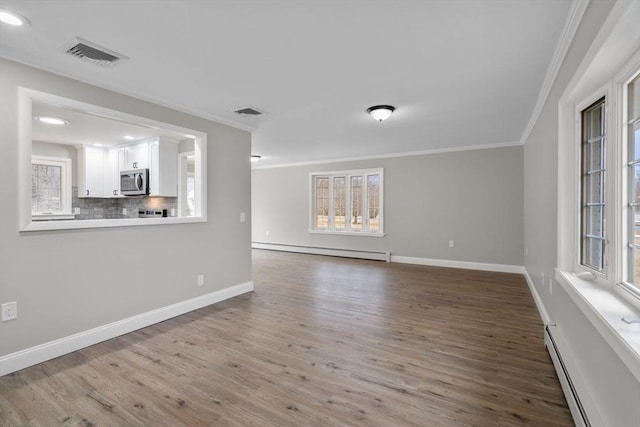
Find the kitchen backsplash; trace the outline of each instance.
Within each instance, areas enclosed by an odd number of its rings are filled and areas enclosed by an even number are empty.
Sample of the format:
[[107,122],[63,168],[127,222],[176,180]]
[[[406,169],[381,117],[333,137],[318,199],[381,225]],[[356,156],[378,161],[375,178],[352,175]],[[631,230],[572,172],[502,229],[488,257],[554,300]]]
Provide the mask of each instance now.
[[[137,197],[105,198],[78,198],[78,187],[72,187],[72,204],[73,208],[80,208],[80,213],[75,216],[75,220],[105,219],[137,218],[139,209],[149,210],[150,209],[167,209],[168,216],[171,216],[171,209],[177,210],[177,197]],[[127,214],[123,216],[123,208],[127,210]]]

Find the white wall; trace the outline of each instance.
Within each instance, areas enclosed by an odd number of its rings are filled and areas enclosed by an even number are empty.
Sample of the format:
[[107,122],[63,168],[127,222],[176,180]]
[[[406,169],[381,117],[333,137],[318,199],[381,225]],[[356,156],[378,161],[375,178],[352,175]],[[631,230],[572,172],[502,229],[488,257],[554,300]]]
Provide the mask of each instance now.
[[[523,150],[521,146],[508,147],[413,156],[290,167],[257,169],[252,172],[252,241],[258,242],[359,250],[390,252],[395,256],[494,264],[523,265],[523,183],[522,178]],[[309,172],[375,168],[384,167],[384,237],[372,237],[309,234]],[[449,248],[448,241],[455,240],[455,248]]]
[[[239,211],[250,212],[250,133],[5,60],[0,61],[0,183],[0,302],[18,301],[18,320],[0,323],[0,357],[142,313],[251,281],[250,223],[239,223]],[[41,232],[18,232],[18,133],[17,98],[19,85],[25,87],[204,132],[208,134],[208,223]],[[196,287],[196,274],[205,274],[205,287]]]
[[[575,369],[581,373],[579,381],[585,385],[579,392],[593,401],[606,426],[626,426],[637,425],[640,418],[640,385],[622,362],[562,288],[553,278],[557,260],[558,233],[557,228],[558,148],[558,102],[592,42],[608,15],[615,1],[599,0],[590,2],[537,123],[525,144],[524,159],[524,239],[528,254],[525,258],[525,267],[546,310],[565,340],[572,357]],[[544,273],[545,282],[541,281]]]

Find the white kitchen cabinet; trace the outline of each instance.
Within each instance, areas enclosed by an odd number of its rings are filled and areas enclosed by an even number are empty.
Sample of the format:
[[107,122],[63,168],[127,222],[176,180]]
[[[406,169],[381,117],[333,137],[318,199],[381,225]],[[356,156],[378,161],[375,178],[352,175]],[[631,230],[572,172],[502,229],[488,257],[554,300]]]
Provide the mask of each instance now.
[[124,148],[109,148],[107,154],[107,164],[105,172],[105,194],[108,196],[120,196],[120,171],[122,170],[121,166],[124,166]]
[[149,168],[149,142],[141,142],[124,147],[124,167],[120,170],[125,170],[140,169]]
[[149,142],[149,156],[150,160],[149,171],[149,188],[151,196],[177,197],[177,171],[178,149],[178,142],[164,138],[160,138]]
[[105,197],[105,187],[106,151],[104,148],[88,146],[82,146],[78,148],[77,182],[78,186],[78,197]]

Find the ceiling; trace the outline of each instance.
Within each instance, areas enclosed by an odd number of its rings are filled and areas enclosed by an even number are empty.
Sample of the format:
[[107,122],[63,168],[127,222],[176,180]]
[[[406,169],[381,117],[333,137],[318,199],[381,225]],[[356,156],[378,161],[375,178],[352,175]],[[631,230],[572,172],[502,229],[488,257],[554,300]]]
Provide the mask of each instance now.
[[[253,131],[253,153],[262,155],[261,165],[269,165],[519,143],[530,119],[572,5],[572,0],[310,0],[288,1],[262,0],[133,0],[123,1],[0,0],[0,7],[18,11],[32,22],[26,29],[0,25],[0,56],[131,95]],[[102,68],[65,54],[61,47],[77,36],[125,55],[129,59],[111,68]],[[365,109],[374,104],[391,104],[397,109],[387,121],[379,123],[368,116]],[[248,105],[268,113],[261,117],[243,118],[232,112]]]

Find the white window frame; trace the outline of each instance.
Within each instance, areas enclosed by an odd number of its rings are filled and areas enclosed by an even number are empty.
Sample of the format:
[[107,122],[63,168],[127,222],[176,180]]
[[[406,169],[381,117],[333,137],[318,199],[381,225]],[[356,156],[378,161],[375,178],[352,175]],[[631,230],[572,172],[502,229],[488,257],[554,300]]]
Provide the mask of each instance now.
[[[638,380],[640,380],[640,336],[636,324],[628,324],[621,319],[640,319],[640,289],[636,286],[625,282],[628,273],[626,244],[627,238],[627,137],[624,119],[627,106],[625,94],[627,85],[640,70],[640,50],[635,50],[624,66],[616,65],[617,69],[611,69],[608,76],[589,74],[589,65],[581,66],[559,101],[558,186],[558,266],[556,270],[556,278],[564,290]],[[604,95],[606,100],[605,124],[607,140],[606,161],[607,177],[606,190],[606,215],[605,235],[608,241],[605,250],[605,272],[599,272],[580,264],[581,160],[581,112]],[[593,89],[600,81],[599,88]]]
[[41,165],[56,166],[61,168],[61,174],[60,178],[61,182],[61,210],[52,210],[48,212],[36,212],[32,211],[32,220],[73,219],[72,208],[72,160],[68,158],[38,155],[32,155],[32,165],[36,164]]
[[[370,169],[322,172],[313,172],[309,174],[309,233],[318,234],[328,234],[341,235],[382,237],[385,235],[384,230],[384,172],[383,168]],[[345,217],[350,219],[351,209],[351,177],[363,176],[363,199],[362,203],[363,215],[363,226],[362,230],[350,228],[350,221],[345,221],[345,229],[336,229],[334,218],[334,178],[339,177],[345,177]],[[329,224],[328,228],[318,228],[316,222],[316,178],[328,178],[329,182]],[[364,216],[368,217],[368,193],[367,189],[368,177],[374,175],[379,175],[379,224],[378,231],[369,231],[369,221],[367,217],[365,223]]]

